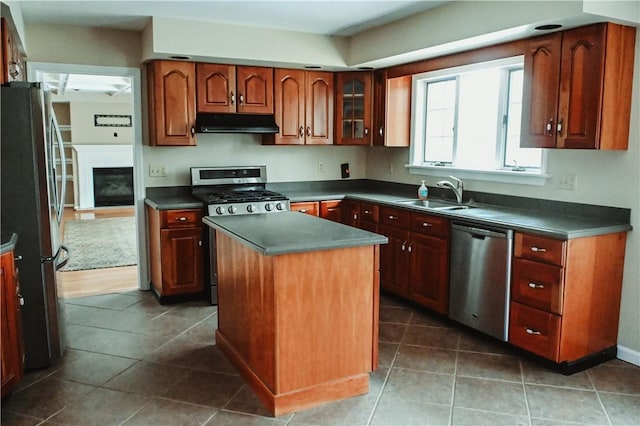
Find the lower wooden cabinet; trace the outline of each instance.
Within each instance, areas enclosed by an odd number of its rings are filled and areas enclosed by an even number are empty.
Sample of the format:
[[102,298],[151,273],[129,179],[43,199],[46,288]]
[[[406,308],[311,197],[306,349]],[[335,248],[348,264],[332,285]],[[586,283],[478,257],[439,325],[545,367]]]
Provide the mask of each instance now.
[[509,328],[509,343],[555,362],[571,364],[607,351],[614,350],[616,346],[626,238],[626,232],[565,240],[566,241],[516,232],[514,240],[514,266],[513,270]]
[[312,215],[313,216],[319,216],[319,203],[316,201],[311,201],[309,202],[294,202],[290,203],[290,210]]
[[173,210],[157,210],[151,207],[147,206],[149,225],[151,286],[162,302],[172,296],[196,295],[204,291],[204,278],[203,269],[204,259],[202,213],[200,209]]
[[328,200],[326,201],[320,201],[320,217],[336,222],[342,222],[342,217],[341,213],[342,205],[342,200]]
[[0,258],[0,326],[1,332],[0,355],[1,377],[1,394],[3,398],[12,391],[21,379],[23,375],[23,365],[24,357],[20,316],[19,292],[18,276],[14,261],[14,253],[12,250],[2,254]]

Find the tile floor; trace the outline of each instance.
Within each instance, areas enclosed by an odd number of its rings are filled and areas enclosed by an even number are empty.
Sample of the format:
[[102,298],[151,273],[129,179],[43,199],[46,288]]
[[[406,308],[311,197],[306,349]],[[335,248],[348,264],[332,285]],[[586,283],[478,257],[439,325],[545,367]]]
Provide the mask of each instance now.
[[273,419],[214,345],[214,330],[217,325],[216,307],[193,302],[174,306],[160,306],[148,292],[135,292],[67,299],[68,347],[64,358],[48,369],[27,373],[19,388],[2,403],[2,425],[243,425],[554,425],[559,424],[640,425],[640,367],[615,360],[571,376],[557,374],[516,355],[509,348],[464,329],[448,324],[387,297],[382,297],[380,317],[380,367],[371,377],[371,388],[368,394]]

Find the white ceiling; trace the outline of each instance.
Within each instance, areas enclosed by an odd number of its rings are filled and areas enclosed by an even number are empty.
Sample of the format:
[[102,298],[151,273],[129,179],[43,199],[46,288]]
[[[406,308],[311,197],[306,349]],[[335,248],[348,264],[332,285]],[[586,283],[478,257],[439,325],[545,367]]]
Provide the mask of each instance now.
[[20,5],[25,23],[47,23],[68,25],[95,26],[140,31],[152,16],[251,26],[330,35],[348,36],[367,29],[400,19],[441,5],[452,0],[255,0],[143,1],[104,1],[100,0],[78,1],[28,1],[13,2]]

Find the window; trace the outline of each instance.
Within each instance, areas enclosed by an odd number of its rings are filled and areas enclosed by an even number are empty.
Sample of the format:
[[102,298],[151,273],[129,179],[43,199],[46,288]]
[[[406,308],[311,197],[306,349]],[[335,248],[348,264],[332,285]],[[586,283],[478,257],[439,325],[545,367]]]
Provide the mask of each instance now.
[[541,149],[529,148],[520,148],[520,128],[522,104],[523,74],[523,57],[507,59],[413,75],[412,141],[410,169],[439,167],[459,170],[489,172],[520,172],[527,175],[543,173],[543,155]]

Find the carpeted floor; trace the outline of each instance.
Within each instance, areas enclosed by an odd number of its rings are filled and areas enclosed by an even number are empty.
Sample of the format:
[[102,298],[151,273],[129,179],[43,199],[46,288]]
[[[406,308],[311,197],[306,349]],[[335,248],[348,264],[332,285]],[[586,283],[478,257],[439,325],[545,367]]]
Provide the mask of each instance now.
[[137,264],[135,217],[117,217],[100,219],[67,221],[64,226],[64,244],[70,249],[70,262],[60,271],[75,271],[133,265]]

